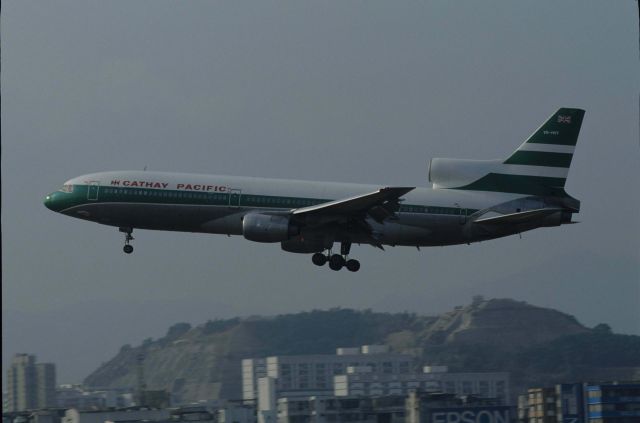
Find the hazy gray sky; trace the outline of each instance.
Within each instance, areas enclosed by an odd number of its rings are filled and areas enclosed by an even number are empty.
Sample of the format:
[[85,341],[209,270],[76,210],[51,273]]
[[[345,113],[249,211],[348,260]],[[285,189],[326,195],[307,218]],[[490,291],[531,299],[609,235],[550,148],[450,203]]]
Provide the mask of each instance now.
[[[121,345],[163,335],[171,323],[255,314],[271,314],[340,306],[389,311],[440,312],[470,301],[472,296],[509,297],[571,313],[589,327],[604,321],[618,332],[640,334],[640,228],[638,107],[640,82],[636,1],[363,1],[35,1],[4,1],[2,12],[3,364],[16,352],[28,352],[58,364],[59,382],[76,382],[116,353]],[[122,254],[123,237],[114,229],[52,213],[41,204],[44,196],[72,177],[93,171],[148,168],[154,170],[427,186],[427,163],[431,157],[504,158],[558,107],[581,107],[587,111],[567,185],[568,192],[582,201],[581,223],[468,246],[416,249],[356,247],[352,252],[364,265],[358,274],[313,267],[308,256],[283,253],[277,245],[259,245],[236,237],[137,231],[133,256]]]

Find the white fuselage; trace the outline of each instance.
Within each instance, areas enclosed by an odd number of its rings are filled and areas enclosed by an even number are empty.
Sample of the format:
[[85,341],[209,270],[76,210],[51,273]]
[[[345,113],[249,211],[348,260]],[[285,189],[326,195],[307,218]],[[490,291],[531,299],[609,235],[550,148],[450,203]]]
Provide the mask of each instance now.
[[[242,235],[242,216],[254,212],[288,214],[295,209],[369,193],[381,187],[376,185],[192,174],[137,171],[113,171],[84,175],[67,181],[64,187],[71,187],[72,192],[55,192],[55,205],[46,205],[54,210],[71,216],[119,227]],[[404,196],[399,210],[394,218],[383,222],[367,219],[376,240],[382,244],[420,246],[457,244],[507,235],[504,231],[482,235],[479,239],[466,229],[473,214],[499,204],[526,197],[520,194],[444,189],[416,188]],[[356,235],[351,236],[353,242],[367,243],[369,238]],[[338,240],[346,236],[343,229],[337,229],[333,236]]]

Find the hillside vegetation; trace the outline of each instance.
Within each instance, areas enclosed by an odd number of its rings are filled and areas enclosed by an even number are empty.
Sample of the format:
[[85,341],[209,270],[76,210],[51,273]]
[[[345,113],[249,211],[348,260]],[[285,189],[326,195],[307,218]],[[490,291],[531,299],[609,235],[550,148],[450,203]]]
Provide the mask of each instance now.
[[246,358],[301,354],[334,354],[337,347],[348,347],[369,344],[388,344],[393,351],[413,354],[416,358],[416,370],[427,364],[448,365],[451,371],[511,371],[513,392],[519,392],[527,386],[575,380],[634,378],[634,368],[640,368],[640,336],[614,335],[605,324],[589,330],[568,314],[508,299],[476,300],[469,306],[460,307],[438,316],[427,316],[408,313],[382,313],[344,309],[321,310],[270,317],[239,318],[210,321],[196,327],[183,322],[172,326],[165,337],[157,340],[148,339],[138,347],[124,346],[114,358],[104,364],[85,379],[85,385],[99,387],[134,387],[136,379],[136,356],[143,352],[145,376],[149,389],[168,389],[181,402],[217,398],[241,398],[240,360]]

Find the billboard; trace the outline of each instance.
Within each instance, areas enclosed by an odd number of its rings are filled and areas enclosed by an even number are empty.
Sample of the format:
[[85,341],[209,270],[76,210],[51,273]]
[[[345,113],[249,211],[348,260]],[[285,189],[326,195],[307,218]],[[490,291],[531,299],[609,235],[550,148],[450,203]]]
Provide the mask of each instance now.
[[482,406],[480,407],[439,408],[427,408],[427,423],[511,423],[510,417],[511,407],[507,406]]

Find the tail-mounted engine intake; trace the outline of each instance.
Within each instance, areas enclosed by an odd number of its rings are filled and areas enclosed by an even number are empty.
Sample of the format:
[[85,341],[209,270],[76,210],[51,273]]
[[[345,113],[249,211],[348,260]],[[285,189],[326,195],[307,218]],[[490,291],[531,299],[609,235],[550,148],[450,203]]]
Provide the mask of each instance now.
[[290,217],[281,215],[272,215],[255,213],[251,213],[244,216],[242,224],[243,235],[246,239],[257,242],[279,242],[288,240],[290,237],[298,234],[298,228],[290,223]]
[[459,187],[467,185],[479,179],[493,171],[499,171],[501,165],[500,160],[477,160],[461,159],[439,158],[432,158],[429,167],[428,177],[434,189]]

